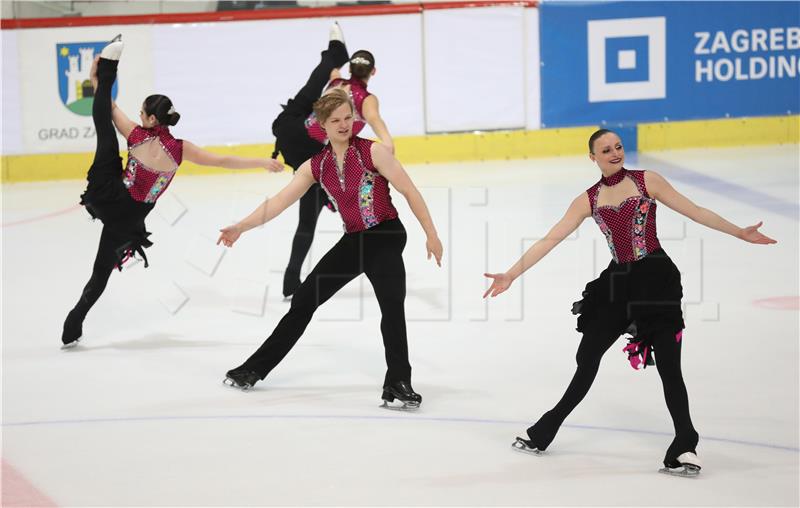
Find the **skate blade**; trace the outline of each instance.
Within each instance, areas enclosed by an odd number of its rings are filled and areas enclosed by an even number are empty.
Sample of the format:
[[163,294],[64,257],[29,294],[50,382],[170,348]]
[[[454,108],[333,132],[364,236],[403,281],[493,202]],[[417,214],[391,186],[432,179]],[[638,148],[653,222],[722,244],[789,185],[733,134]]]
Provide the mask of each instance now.
[[72,349],[79,345],[80,339],[80,338],[67,344],[63,344],[60,349],[63,350],[67,350]]
[[227,377],[223,380],[223,384],[230,387],[238,389],[242,391],[248,391],[253,386],[248,384],[242,385],[237,384],[233,379]]
[[420,404],[415,402],[404,402],[398,401],[403,405],[393,405],[386,401],[385,399],[380,407],[386,409],[396,411],[403,411],[407,412],[419,410]]
[[512,443],[512,449],[520,452],[538,456],[542,456],[545,452],[534,447],[534,448],[529,447],[525,441],[521,438],[517,437],[514,443]]
[[679,468],[668,468],[666,467],[659,469],[659,472],[668,475],[689,478],[694,478],[699,476],[700,472],[700,468],[696,466],[687,464],[682,466]]

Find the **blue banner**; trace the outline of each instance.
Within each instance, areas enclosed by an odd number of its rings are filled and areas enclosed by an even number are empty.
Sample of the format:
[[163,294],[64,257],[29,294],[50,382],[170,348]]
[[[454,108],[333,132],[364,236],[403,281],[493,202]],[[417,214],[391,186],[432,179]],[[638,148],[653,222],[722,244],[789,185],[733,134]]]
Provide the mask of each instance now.
[[800,112],[800,2],[543,2],[540,7],[542,127],[555,127],[603,124],[617,126],[641,122],[793,114]]

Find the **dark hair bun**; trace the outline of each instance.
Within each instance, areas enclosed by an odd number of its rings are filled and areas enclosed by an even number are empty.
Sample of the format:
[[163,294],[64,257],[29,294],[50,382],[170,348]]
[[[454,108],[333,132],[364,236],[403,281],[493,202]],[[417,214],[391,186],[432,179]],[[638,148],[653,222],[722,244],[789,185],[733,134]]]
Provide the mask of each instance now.
[[172,126],[176,125],[180,118],[180,114],[176,112],[171,101],[167,96],[161,95],[151,95],[145,99],[144,106],[145,113],[149,115],[154,115],[161,125],[165,125]]

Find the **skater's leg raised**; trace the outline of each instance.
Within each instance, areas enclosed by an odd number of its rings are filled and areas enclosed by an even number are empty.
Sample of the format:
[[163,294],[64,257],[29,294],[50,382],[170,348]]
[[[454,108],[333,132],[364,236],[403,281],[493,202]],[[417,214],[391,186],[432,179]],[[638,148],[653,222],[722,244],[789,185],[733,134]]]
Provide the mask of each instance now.
[[116,80],[118,61],[101,58],[96,59],[97,85],[92,107],[92,115],[96,133],[96,150],[92,167],[90,171],[120,171],[122,162],[119,152],[119,145],[116,132],[112,120],[112,99],[111,94],[113,85]]

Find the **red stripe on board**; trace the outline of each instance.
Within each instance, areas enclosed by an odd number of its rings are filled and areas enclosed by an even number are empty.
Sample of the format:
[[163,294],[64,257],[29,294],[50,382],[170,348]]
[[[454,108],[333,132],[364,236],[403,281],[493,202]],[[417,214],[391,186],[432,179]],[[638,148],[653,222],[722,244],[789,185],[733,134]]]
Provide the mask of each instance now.
[[764,308],[782,310],[800,310],[800,297],[796,296],[785,296],[781,297],[775,297],[762,299],[754,301],[753,305]]
[[62,215],[66,214],[81,207],[81,205],[73,205],[71,207],[53,212],[40,216],[10,222],[2,224],[2,228],[35,222]]
[[146,24],[195,23],[307,18],[387,15],[420,13],[424,10],[508,6],[537,7],[538,2],[529,0],[485,0],[470,2],[457,2],[363,5],[305,8],[270,9],[247,11],[232,11],[188,13],[77,17],[15,19],[4,19],[0,21],[0,29],[18,29],[64,27]]
[[0,505],[6,507],[57,507],[54,501],[34,486],[19,472],[4,460],[2,460],[2,492],[0,495]]

